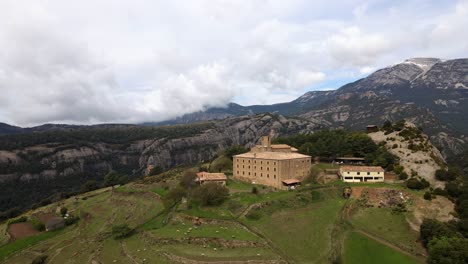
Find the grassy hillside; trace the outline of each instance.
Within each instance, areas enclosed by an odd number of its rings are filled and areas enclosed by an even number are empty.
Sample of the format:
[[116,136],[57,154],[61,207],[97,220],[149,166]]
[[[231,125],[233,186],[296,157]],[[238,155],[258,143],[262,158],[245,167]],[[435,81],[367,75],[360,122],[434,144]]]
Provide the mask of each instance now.
[[347,264],[372,264],[376,263],[385,264],[391,264],[395,263],[404,264],[415,264],[419,262],[414,258],[398,251],[390,247],[376,241],[360,233],[354,232],[350,232],[345,242],[344,263]]
[[[163,201],[189,168],[179,168],[160,175],[147,178],[142,181],[115,188],[102,189],[80,195],[27,213],[29,215],[37,211],[54,211],[57,206],[66,206],[70,212],[80,215],[79,222],[66,228],[17,240],[0,247],[0,259],[6,263],[28,263],[40,256],[47,256],[48,263],[124,263],[158,263],[240,261],[253,261],[279,263],[329,263],[337,259],[350,263],[375,263],[375,257],[382,256],[390,263],[417,263],[423,261],[423,249],[417,247],[418,234],[412,230],[405,220],[406,214],[393,214],[391,209],[359,206],[359,197],[346,200],[341,197],[343,184],[335,181],[325,185],[309,185],[295,191],[276,191],[257,185],[257,194],[252,193],[253,185],[232,180],[228,182],[230,198],[219,206],[192,206],[182,203],[168,209],[164,209]],[[133,231],[128,238],[113,239],[113,227],[126,223]],[[401,185],[379,184],[375,188],[402,190]],[[6,224],[1,224],[1,230],[6,230]],[[418,193],[414,199],[422,199]],[[364,262],[358,262],[365,254]],[[374,188],[371,184],[364,188]]]

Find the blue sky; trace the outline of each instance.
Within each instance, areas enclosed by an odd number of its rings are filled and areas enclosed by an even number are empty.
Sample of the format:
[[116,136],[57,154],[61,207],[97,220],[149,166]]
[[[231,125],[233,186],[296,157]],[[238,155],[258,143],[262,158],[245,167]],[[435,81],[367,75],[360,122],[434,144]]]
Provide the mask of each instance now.
[[415,57],[438,57],[444,59],[465,57],[468,52],[468,37],[464,33],[468,27],[468,1],[433,1],[411,0],[404,1],[362,0],[337,1],[277,0],[195,0],[191,1],[121,0],[88,0],[76,1],[54,0],[2,0],[0,4],[0,101],[0,121],[23,126],[52,123],[92,124],[90,123],[159,121],[212,107],[221,107],[232,101],[244,105],[278,103],[292,100],[310,90],[336,89],[349,82],[366,76],[375,70]]

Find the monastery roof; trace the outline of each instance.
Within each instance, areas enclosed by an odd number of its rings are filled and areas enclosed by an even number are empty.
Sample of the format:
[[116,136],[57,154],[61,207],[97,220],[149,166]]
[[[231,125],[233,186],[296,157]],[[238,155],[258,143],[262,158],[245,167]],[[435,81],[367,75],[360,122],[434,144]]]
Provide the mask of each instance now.
[[197,174],[197,180],[200,181],[218,181],[227,180],[227,178],[225,174],[223,173],[212,173],[204,172],[200,172],[198,173]]
[[256,152],[258,153],[253,152],[249,152],[247,153],[246,153],[234,156],[234,157],[245,158],[267,159],[286,160],[290,159],[311,158],[311,156],[301,154],[293,152]]
[[384,172],[384,170],[382,167],[376,166],[341,166],[340,169],[344,171],[363,172]]

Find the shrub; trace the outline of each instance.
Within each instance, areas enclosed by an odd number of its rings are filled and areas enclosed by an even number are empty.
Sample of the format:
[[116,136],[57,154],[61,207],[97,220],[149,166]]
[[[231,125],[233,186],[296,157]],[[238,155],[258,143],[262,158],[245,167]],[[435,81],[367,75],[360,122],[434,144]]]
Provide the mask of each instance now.
[[404,180],[408,179],[409,176],[408,175],[406,172],[401,172],[403,173],[398,174],[398,176],[400,180]]
[[250,220],[259,220],[262,216],[260,212],[256,210],[252,210],[248,213],[247,213],[245,217]]
[[395,149],[399,147],[399,145],[395,143],[396,144],[393,144],[392,148]]
[[73,216],[71,215],[64,220],[65,221],[65,225],[67,225],[68,226],[73,224],[79,221],[80,218],[77,216]]
[[440,188],[435,188],[433,192],[434,195],[447,196],[448,193],[446,193],[448,192]]
[[414,177],[407,180],[406,184],[409,189],[414,189],[419,190],[424,189],[424,185],[418,178]]
[[229,196],[229,190],[225,187],[215,183],[206,183],[201,186],[193,191],[191,195],[192,202],[198,203],[205,206],[214,206],[222,204]]
[[180,202],[182,199],[182,198],[187,196],[187,194],[186,190],[181,187],[177,187],[173,189],[172,189],[164,196],[162,200],[165,208],[169,208]]
[[216,172],[214,173],[221,172],[227,170],[231,170],[233,165],[232,160],[228,157],[224,155],[222,155],[211,162],[209,169],[210,172]]
[[27,221],[27,217],[23,216],[21,216],[21,217],[8,220],[7,223],[8,226],[12,224],[18,223],[25,222]]
[[60,210],[61,215],[64,216],[67,214],[68,210],[66,207],[62,207]]
[[36,256],[31,263],[34,264],[43,264],[47,263],[46,261],[48,257],[47,255],[38,255],[40,256]]
[[425,193],[423,197],[425,200],[432,200],[432,196],[430,192],[428,191],[426,192]]
[[31,218],[30,221],[31,225],[32,223],[33,228],[37,230],[38,231],[44,231],[45,229],[45,225],[36,218]]
[[120,224],[122,225],[117,225],[112,227],[112,235],[114,239],[121,239],[129,237],[133,232],[133,230],[127,225],[129,224]]
[[195,179],[196,181],[197,176],[196,172],[193,170],[189,170],[185,171],[180,181],[180,186],[182,186],[184,188],[190,189],[194,187],[196,184]]
[[253,186],[251,192],[253,194],[257,195],[258,194],[258,190],[256,186]]

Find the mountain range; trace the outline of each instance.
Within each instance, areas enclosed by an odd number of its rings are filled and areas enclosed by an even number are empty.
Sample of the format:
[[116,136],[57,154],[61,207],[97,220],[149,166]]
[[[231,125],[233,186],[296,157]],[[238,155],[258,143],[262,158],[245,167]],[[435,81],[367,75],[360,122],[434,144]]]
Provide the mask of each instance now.
[[[228,104],[225,108],[212,108],[202,111],[186,114],[175,119],[156,123],[145,123],[140,125],[152,126],[160,125],[186,124],[203,121],[223,119],[228,117],[250,115],[261,113],[274,113],[302,119],[309,122],[318,128],[336,128],[361,129],[367,125],[374,124],[378,125],[387,120],[394,121],[405,119],[417,125],[430,135],[432,140],[446,157],[462,152],[468,141],[468,59],[443,60],[435,58],[413,58],[379,70],[366,77],[331,91],[311,91],[290,102],[270,105],[260,105],[244,106],[233,103]],[[22,128],[0,123],[0,134],[14,134],[58,130],[66,131],[81,128],[95,128],[128,126],[118,124],[86,126],[47,124],[41,126],[29,128]]]
[[397,64],[378,70],[367,77],[345,85],[336,90],[328,91],[310,91],[293,101],[286,103],[267,105],[242,106],[234,103],[229,104],[226,108],[211,108],[204,111],[187,114],[176,119],[162,122],[155,124],[172,124],[189,123],[236,116],[268,112],[297,117],[309,121],[318,127],[329,128],[337,128],[360,129],[370,124],[380,125],[387,120],[394,121],[405,119],[419,126],[431,136],[431,140],[442,150],[445,156],[460,153],[464,148],[468,140],[468,59],[443,60],[435,58],[413,58]]

